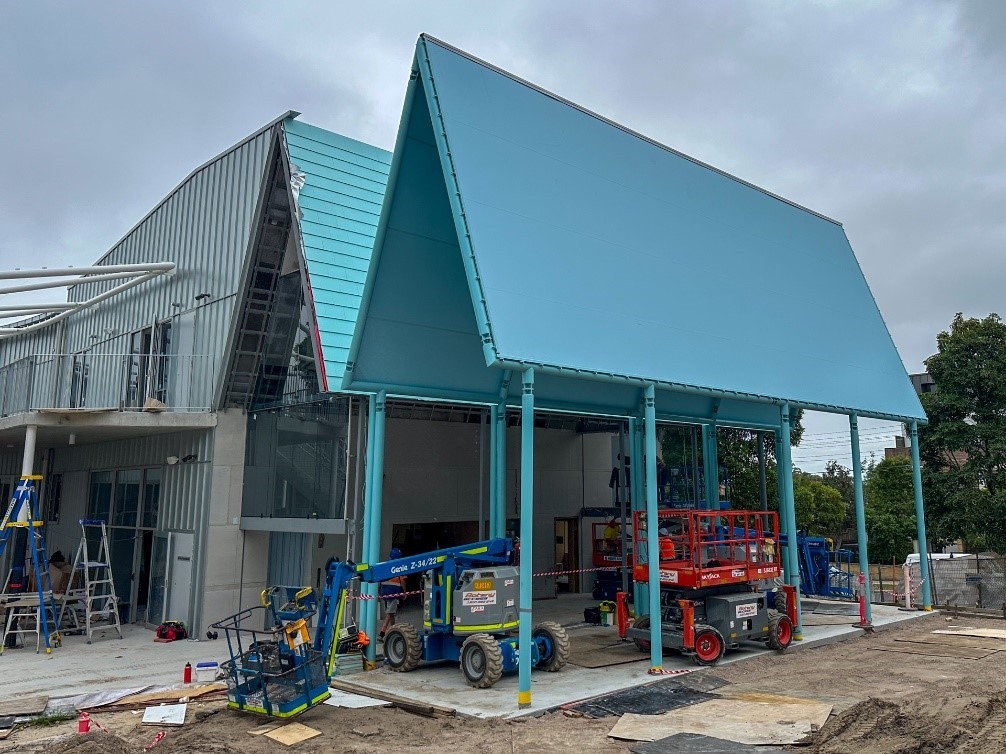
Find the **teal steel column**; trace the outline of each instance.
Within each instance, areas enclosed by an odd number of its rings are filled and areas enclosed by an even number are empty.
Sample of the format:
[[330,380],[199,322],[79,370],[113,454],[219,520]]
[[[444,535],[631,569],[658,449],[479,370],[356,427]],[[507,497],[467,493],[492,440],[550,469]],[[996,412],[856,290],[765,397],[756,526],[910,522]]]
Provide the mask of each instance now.
[[648,600],[651,607],[650,615],[651,668],[658,669],[662,668],[662,656],[659,565],[658,522],[659,524],[656,476],[656,452],[655,388],[651,383],[645,391],[645,459],[647,538]]
[[499,438],[497,425],[499,409],[497,405],[490,405],[489,430],[490,443],[489,456],[489,506],[488,517],[489,523],[488,538],[496,538],[498,529],[497,518],[499,491],[498,483],[499,469],[498,464]]
[[526,708],[531,706],[531,667],[533,548],[533,482],[534,416],[534,368],[527,368],[523,374],[523,385],[521,423],[521,493],[520,510],[519,615],[518,702],[519,708]]
[[[628,421],[629,425],[628,441],[629,473],[629,492],[632,511],[645,510],[645,503],[643,487],[641,480],[642,453],[640,449],[641,429],[642,423],[638,418],[630,417]],[[646,585],[641,582],[634,581],[633,587],[634,609],[637,618],[648,614],[648,594]],[[633,530],[633,549],[640,547],[639,532]]]
[[929,566],[924,512],[918,432],[918,423],[913,420],[910,424],[912,462],[913,466],[913,480],[915,500],[915,511],[917,522],[917,535],[919,542],[920,570],[922,582],[922,593],[923,611],[932,611],[932,603]]
[[703,463],[705,487],[706,509],[719,510],[719,475],[716,424],[702,424],[703,453]]
[[867,623],[872,623],[871,585],[869,575],[868,547],[865,512],[858,417],[855,413],[849,415],[853,472],[854,493],[860,572],[864,577],[863,586],[865,593],[865,615]]
[[[371,532],[374,526],[372,514],[373,510],[373,491],[375,486],[373,481],[376,414],[376,395],[369,395],[368,400],[367,443],[366,455],[364,516],[362,536],[361,559],[365,564],[376,561],[371,552]],[[363,583],[361,587],[361,594],[372,598],[361,600],[360,621],[364,631],[368,637],[376,637],[370,641],[366,650],[367,658],[373,662],[376,658],[376,648],[377,604],[374,598],[377,593],[377,585]]]
[[781,436],[777,451],[778,478],[782,496],[781,511],[784,511],[787,521],[787,561],[785,565],[786,579],[796,590],[796,611],[797,622],[794,639],[802,641],[802,611],[800,605],[800,582],[799,559],[796,540],[797,530],[792,468],[791,443],[791,419],[788,404],[783,404],[781,411]]
[[507,472],[507,463],[506,459],[507,441],[506,404],[501,402],[498,409],[496,430],[498,434],[498,471],[497,482],[498,486],[496,516],[497,528],[494,537],[502,537],[506,535]]

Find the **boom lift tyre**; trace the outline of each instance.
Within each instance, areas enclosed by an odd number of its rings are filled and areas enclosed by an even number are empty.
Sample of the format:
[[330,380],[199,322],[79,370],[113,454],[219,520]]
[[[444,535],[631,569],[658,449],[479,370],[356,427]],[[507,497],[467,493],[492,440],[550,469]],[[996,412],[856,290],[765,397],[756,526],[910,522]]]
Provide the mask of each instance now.
[[398,624],[391,627],[387,632],[384,639],[384,653],[389,665],[394,672],[410,672],[418,666],[422,657],[422,642],[417,630],[412,624]]
[[767,645],[770,649],[781,651],[786,649],[792,642],[794,634],[793,624],[787,615],[779,614],[770,618]]
[[532,639],[538,647],[539,661],[535,667],[548,672],[555,672],[560,670],[567,664],[570,646],[569,638],[564,628],[556,622],[546,621],[537,625],[532,632]]
[[460,666],[468,684],[475,688],[488,688],[494,685],[502,676],[503,668],[503,657],[499,643],[489,634],[480,633],[469,636],[464,642],[461,649]]

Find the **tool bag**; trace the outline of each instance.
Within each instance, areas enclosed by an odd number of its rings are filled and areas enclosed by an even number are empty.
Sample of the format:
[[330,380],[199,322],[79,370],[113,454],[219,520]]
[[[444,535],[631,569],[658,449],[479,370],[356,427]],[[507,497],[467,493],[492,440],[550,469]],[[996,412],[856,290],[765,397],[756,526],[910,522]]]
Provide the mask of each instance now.
[[164,642],[169,642],[188,638],[187,630],[184,623],[180,621],[166,621],[157,627],[156,632],[157,639]]

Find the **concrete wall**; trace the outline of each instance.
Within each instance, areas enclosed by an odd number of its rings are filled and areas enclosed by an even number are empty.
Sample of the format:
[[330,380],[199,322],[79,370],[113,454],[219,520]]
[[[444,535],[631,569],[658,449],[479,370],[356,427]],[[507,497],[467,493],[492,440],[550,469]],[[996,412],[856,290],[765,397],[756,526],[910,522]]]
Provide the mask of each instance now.
[[[479,424],[397,419],[387,420],[381,544],[382,554],[389,550],[394,524],[479,520]],[[554,518],[579,517],[583,507],[610,506],[612,498],[608,484],[611,468],[612,437],[607,434],[579,434],[573,431],[539,429],[535,430],[535,520],[534,563],[535,571],[552,571],[554,564]],[[507,438],[506,518],[515,519],[519,512],[520,428],[509,428]],[[590,567],[589,525],[581,520],[580,567]],[[488,520],[489,491],[488,430],[485,453],[483,519]],[[543,580],[539,585],[539,596],[549,596],[555,589],[551,581]],[[592,580],[582,579],[581,590],[589,591]]]
[[242,531],[239,526],[241,511],[245,457],[246,416],[243,410],[218,411],[210,476],[208,515],[205,530],[205,547],[206,566],[199,595],[202,600],[201,625],[194,627],[201,632],[210,624],[257,602],[258,595],[265,586],[268,561],[268,532]]

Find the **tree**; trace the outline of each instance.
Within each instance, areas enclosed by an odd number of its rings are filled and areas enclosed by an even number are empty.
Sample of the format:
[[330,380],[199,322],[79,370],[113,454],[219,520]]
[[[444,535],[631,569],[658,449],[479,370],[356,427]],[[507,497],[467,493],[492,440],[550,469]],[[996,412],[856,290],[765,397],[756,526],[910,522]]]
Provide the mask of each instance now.
[[842,544],[841,540],[846,534],[855,532],[856,524],[854,486],[851,470],[841,465],[836,460],[830,460],[821,476],[821,481],[825,484],[839,492],[845,504],[845,515],[836,532],[836,547],[840,548]]
[[936,385],[935,391],[921,396],[930,424],[920,429],[920,453],[923,459],[929,533],[938,544],[962,538],[969,549],[986,549],[1006,554],[1006,428],[1006,324],[994,313],[983,319],[965,318],[958,312],[949,330],[937,335],[938,352],[926,361],[926,366]]
[[[730,486],[729,494],[734,508],[743,509],[759,509],[760,503],[757,431],[731,428],[720,428],[717,433],[719,464],[726,470]],[[765,442],[767,493],[770,507],[775,510],[778,498],[775,433],[764,432]],[[802,416],[802,411],[791,424],[791,446],[798,446],[803,435]]]
[[846,518],[846,505],[840,493],[832,487],[824,483],[820,477],[802,472],[794,472],[794,498],[798,528],[807,531],[809,535],[818,536],[833,537]]
[[864,476],[864,494],[869,553],[873,562],[890,562],[892,558],[902,563],[908,554],[914,550],[913,544],[916,533],[916,521],[914,509],[914,490],[911,459],[904,457],[892,457],[876,463],[871,459],[867,464]]

